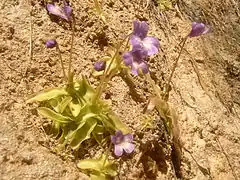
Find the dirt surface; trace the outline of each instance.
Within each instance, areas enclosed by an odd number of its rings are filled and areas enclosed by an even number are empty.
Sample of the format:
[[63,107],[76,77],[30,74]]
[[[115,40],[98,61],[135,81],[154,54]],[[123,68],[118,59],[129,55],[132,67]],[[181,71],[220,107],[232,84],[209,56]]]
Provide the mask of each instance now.
[[[240,118],[240,41],[239,2],[234,0],[225,1],[221,0],[191,0],[177,1],[173,3],[173,9],[163,11],[159,9],[154,1],[103,0],[102,3],[107,21],[106,25],[102,22],[93,10],[93,5],[92,1],[74,0],[69,2],[73,8],[76,19],[76,35],[74,44],[73,65],[77,76],[86,75],[95,86],[98,82],[91,76],[92,64],[103,57],[107,47],[131,32],[133,19],[146,20],[150,27],[150,34],[158,37],[161,43],[161,52],[150,60],[150,68],[157,83],[162,87],[169,75],[172,65],[179,51],[178,43],[190,32],[192,21],[203,21],[211,27],[212,32],[205,36],[189,39],[186,44],[173,80],[169,102],[175,108],[179,115],[180,138],[183,146],[182,179],[190,179],[203,180],[207,179],[222,180],[231,180],[240,178]],[[31,94],[49,87],[58,86],[63,83],[61,71],[57,56],[54,50],[45,49],[44,43],[47,39],[56,38],[64,55],[64,59],[69,58],[71,33],[68,26],[49,17],[43,1],[11,0],[1,0],[0,5],[0,108],[1,115],[0,126],[0,179],[8,180],[13,179],[66,179],[70,180],[87,178],[76,166],[78,158],[71,153],[59,154],[54,151],[56,144],[53,138],[45,133],[46,120],[38,115],[34,105],[26,105],[26,98]],[[121,77],[114,77],[108,88],[109,99],[113,106],[114,111],[129,125],[136,134],[136,152],[125,161],[119,161],[122,166],[119,171],[119,179],[174,179],[173,170],[160,147],[155,147],[153,159],[159,166],[155,176],[149,176],[143,163],[136,167],[141,148],[138,143],[141,139],[141,123],[143,112],[150,90],[145,88],[147,84],[140,78],[135,78],[138,86],[135,93]],[[144,132],[144,138],[150,139],[157,133],[151,130]]]

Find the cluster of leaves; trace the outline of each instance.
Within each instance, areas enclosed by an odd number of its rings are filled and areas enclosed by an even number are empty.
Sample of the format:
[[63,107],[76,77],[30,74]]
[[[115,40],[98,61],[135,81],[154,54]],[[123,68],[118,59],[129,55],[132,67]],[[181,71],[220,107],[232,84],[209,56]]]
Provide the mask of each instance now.
[[107,177],[115,177],[117,174],[117,167],[115,163],[113,161],[109,161],[107,158],[107,156],[103,154],[100,158],[96,159],[91,159],[81,160],[77,165],[79,168],[87,171],[90,172],[90,178],[93,180],[105,180],[109,178]]
[[64,144],[69,144],[74,149],[78,149],[82,142],[88,139],[92,136],[98,138],[97,141],[101,140],[100,137],[104,138],[104,132],[108,132],[112,133],[116,131],[116,130],[120,130],[125,133],[130,132],[126,125],[121,122],[118,118],[111,110],[105,102],[98,100],[96,102],[96,91],[92,88],[84,77],[79,81],[75,81],[72,86],[70,85],[64,88],[55,88],[35,94],[28,101],[28,103],[35,102],[42,102],[43,106],[38,108],[39,114],[53,121],[53,127],[58,133],[60,138],[60,142]]

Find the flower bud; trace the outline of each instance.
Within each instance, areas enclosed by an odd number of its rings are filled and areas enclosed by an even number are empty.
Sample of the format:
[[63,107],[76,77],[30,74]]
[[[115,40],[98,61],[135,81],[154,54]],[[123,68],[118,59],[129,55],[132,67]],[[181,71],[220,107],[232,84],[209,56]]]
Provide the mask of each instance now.
[[188,36],[191,38],[191,37],[195,37],[200,36],[209,32],[210,30],[205,24],[201,23],[193,22],[192,25],[192,29]]
[[48,40],[45,45],[46,45],[47,48],[53,48],[57,46],[57,44],[56,40]]
[[106,67],[106,62],[104,61],[99,61],[94,64],[94,69],[97,71],[101,71],[105,69]]

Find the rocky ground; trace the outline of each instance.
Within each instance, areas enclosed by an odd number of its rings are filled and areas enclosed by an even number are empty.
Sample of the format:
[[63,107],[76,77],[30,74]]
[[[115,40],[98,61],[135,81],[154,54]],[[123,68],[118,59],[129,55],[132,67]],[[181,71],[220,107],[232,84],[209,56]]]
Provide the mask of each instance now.
[[[93,84],[97,83],[91,74],[93,63],[104,57],[107,46],[114,43],[131,31],[133,19],[146,20],[150,27],[150,34],[158,37],[161,43],[161,52],[150,61],[150,67],[154,77],[160,85],[164,83],[168,77],[174,60],[177,56],[179,49],[177,45],[183,37],[189,33],[192,21],[200,21],[209,25],[212,32],[205,36],[188,39],[174,77],[169,102],[175,108],[179,115],[180,136],[183,148],[182,155],[182,168],[183,179],[197,179],[230,180],[240,178],[240,135],[239,131],[240,121],[240,41],[239,2],[234,0],[188,0],[174,1],[172,9],[161,10],[156,1],[150,0],[133,1],[123,0],[101,0],[102,5],[107,21],[105,25],[94,11],[93,1],[73,0],[69,4],[73,7],[76,20],[76,33],[73,57],[76,76],[86,75]],[[63,24],[50,19],[45,7],[46,2],[34,0],[1,0],[0,5],[0,105],[0,179],[8,180],[13,179],[88,179],[77,167],[76,163],[79,159],[71,153],[56,154],[53,150],[56,144],[53,138],[45,132],[46,120],[39,116],[34,105],[26,105],[26,100],[29,95],[49,87],[53,87],[63,83],[60,66],[55,51],[45,49],[44,43],[47,39],[56,38],[60,44],[64,60],[69,56],[70,48],[71,31]],[[110,98],[114,111],[135,131],[139,131],[142,113],[147,100],[142,88],[145,86],[143,82],[139,82],[139,93],[142,99],[131,94],[127,83],[121,77],[115,77],[111,82],[107,93],[111,94]],[[146,173],[141,165],[135,167],[139,151],[137,149],[131,160],[127,160],[120,172],[119,179],[151,179]],[[170,179],[174,177],[170,166],[167,162],[167,170],[158,169],[155,179]],[[145,133],[151,136],[151,131]]]

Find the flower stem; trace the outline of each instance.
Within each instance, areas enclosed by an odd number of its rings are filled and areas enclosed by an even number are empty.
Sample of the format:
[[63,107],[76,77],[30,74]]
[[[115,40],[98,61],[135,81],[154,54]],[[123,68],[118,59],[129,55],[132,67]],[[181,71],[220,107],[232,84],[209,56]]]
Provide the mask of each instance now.
[[[97,93],[96,96],[95,101],[100,98],[101,95],[103,91],[105,86],[104,84],[108,83],[108,82],[111,78],[107,78],[108,75],[110,75],[110,77],[112,77],[115,75],[113,74],[112,74],[109,72],[111,68],[111,66],[113,63],[116,57],[119,53],[121,47],[126,39],[129,38],[130,35],[129,35],[125,37],[119,44],[116,49],[116,51],[113,57],[112,57],[110,62],[106,69],[104,71],[103,77],[102,77],[99,85],[97,89]],[[127,43],[125,47],[126,49],[128,42],[128,40]]]
[[71,24],[70,24],[72,32],[71,40],[71,44],[70,55],[68,67],[68,83],[70,84],[72,81],[71,77],[72,78],[71,72],[72,62],[73,47],[74,43],[75,28],[75,20],[73,16],[73,20]]
[[157,97],[161,99],[160,89],[159,88],[155,83],[153,79],[151,78],[150,73],[148,73],[145,75],[148,81],[151,85],[154,90],[156,95],[157,95]]
[[181,47],[180,51],[176,60],[175,61],[173,65],[173,68],[170,75],[168,80],[167,83],[165,91],[164,100],[168,100],[169,93],[170,89],[170,84],[175,71],[178,64],[179,58],[180,60],[180,55],[182,54],[183,48],[188,38],[188,36],[186,36],[182,41],[180,44],[182,44]]
[[67,82],[67,76],[66,75],[64,66],[62,58],[60,49],[58,43],[56,46],[57,53],[59,57],[62,69],[65,82],[66,80]]
[[109,158],[110,150],[112,147],[112,143],[110,143],[109,148],[107,150],[106,154],[103,164],[102,168],[103,167],[104,169],[108,156]]

